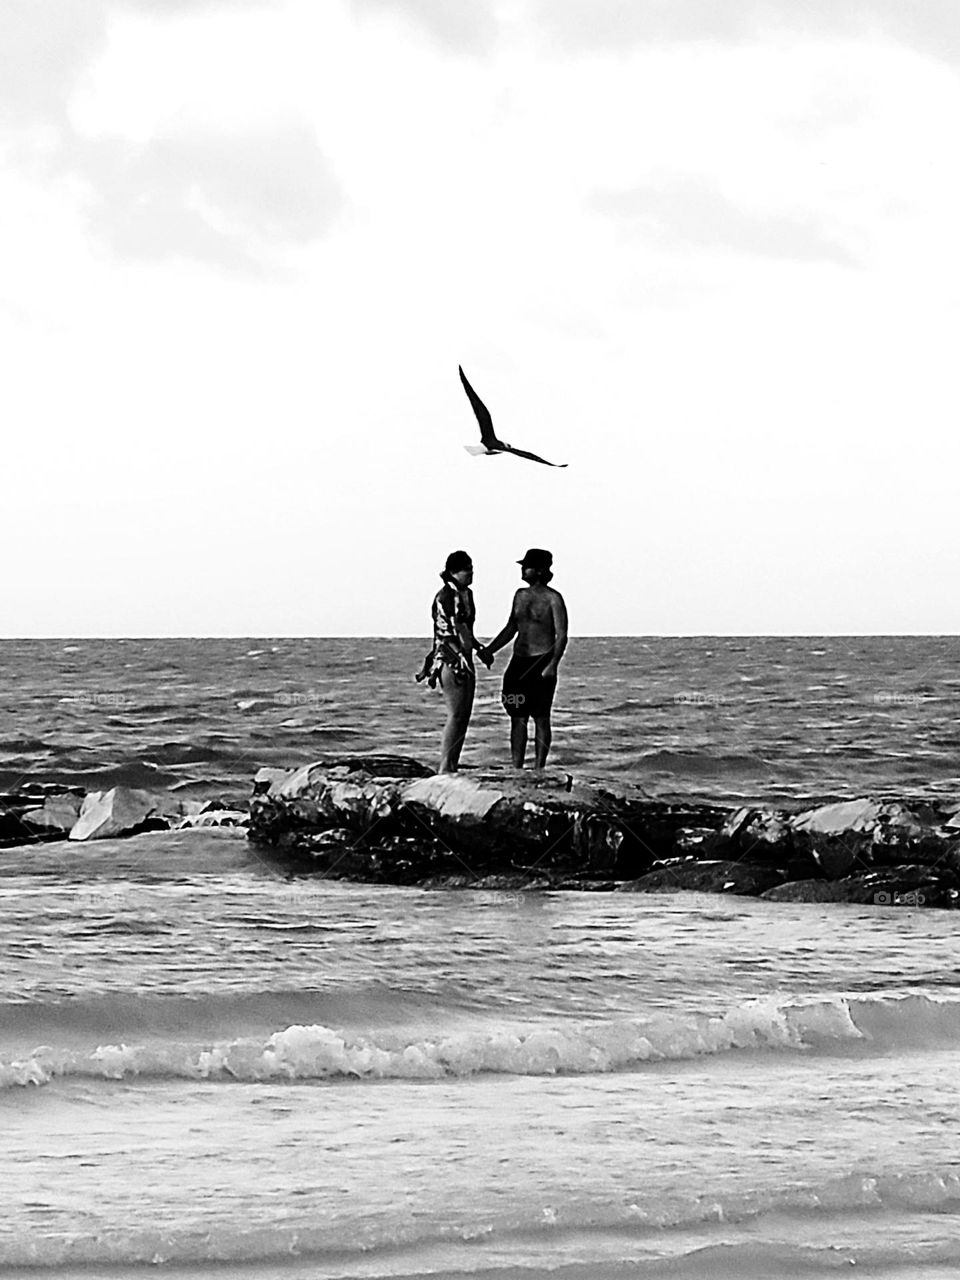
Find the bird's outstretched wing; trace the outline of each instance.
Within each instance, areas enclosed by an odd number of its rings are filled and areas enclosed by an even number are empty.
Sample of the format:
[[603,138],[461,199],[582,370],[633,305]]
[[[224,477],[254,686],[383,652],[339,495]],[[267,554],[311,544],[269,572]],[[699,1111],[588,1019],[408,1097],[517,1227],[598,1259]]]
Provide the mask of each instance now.
[[468,381],[461,367],[458,366],[460,379],[479,423],[482,444],[487,449],[500,446],[493,427],[491,415]]
[[527,459],[553,467],[563,468],[569,464],[558,464],[552,463],[533,453],[505,444],[500,446],[505,451]]

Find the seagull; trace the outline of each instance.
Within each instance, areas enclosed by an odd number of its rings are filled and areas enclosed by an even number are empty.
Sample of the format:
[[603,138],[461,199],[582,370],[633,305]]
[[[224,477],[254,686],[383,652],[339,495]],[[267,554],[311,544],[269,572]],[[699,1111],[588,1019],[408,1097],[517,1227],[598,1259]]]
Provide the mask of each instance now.
[[468,452],[475,455],[494,455],[505,452],[553,467],[566,467],[568,464],[554,464],[533,453],[512,446],[499,440],[494,431],[491,415],[468,381],[462,368],[458,366],[460,378],[479,423],[482,442],[480,446],[470,445],[464,446]]

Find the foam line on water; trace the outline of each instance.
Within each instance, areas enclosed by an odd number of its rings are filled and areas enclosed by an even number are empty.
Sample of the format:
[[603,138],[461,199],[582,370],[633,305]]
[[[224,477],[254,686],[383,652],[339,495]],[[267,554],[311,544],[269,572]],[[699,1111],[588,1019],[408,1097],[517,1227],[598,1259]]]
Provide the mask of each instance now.
[[[931,1214],[952,1215],[960,1208],[960,1173],[952,1168],[907,1172],[857,1172],[819,1183],[725,1194],[649,1196],[640,1191],[616,1205],[547,1212],[540,1203],[506,1209],[499,1220],[479,1222],[464,1217],[385,1223],[377,1218],[345,1224],[340,1230],[330,1224],[276,1220],[238,1228],[237,1224],[182,1227],[173,1222],[153,1227],[112,1228],[87,1235],[69,1233],[0,1238],[0,1277],[26,1267],[41,1269],[72,1267],[193,1266],[234,1263],[240,1276],[244,1265],[272,1262],[284,1266],[311,1261],[332,1276],[350,1274],[351,1262],[361,1262],[365,1276],[410,1274],[403,1261],[423,1257],[443,1245],[455,1244],[461,1265],[469,1260],[471,1274],[483,1275],[491,1258],[562,1256],[568,1244],[616,1238],[620,1249],[653,1244],[664,1260],[664,1234],[699,1236],[700,1248],[682,1250],[688,1257],[716,1252],[716,1246],[702,1245],[719,1231],[727,1245],[727,1260],[749,1262],[753,1250],[765,1255],[767,1267],[793,1252],[786,1243],[765,1244],[762,1239],[765,1220],[776,1236],[778,1221],[816,1219],[825,1239],[831,1225],[864,1213],[876,1218],[878,1238],[884,1222]],[[857,1251],[865,1271],[872,1261],[889,1272],[916,1252],[891,1244]],[[960,1260],[955,1238],[948,1228],[923,1251],[925,1264]],[[752,1223],[751,1239],[731,1246],[738,1224]],[[803,1249],[809,1260],[817,1261],[815,1251]],[[744,1264],[741,1275],[757,1274]],[[778,1268],[765,1274],[791,1274]]]
[[960,1001],[918,996],[849,1000],[840,997],[782,1004],[771,998],[749,1001],[715,1016],[696,1014],[660,1014],[652,1017],[588,1022],[560,1022],[532,1025],[486,1023],[436,1035],[395,1027],[356,1032],[315,1023],[289,1025],[271,1034],[224,1040],[102,1044],[87,1052],[45,1045],[15,1059],[0,1060],[0,1087],[43,1085],[58,1077],[199,1079],[217,1081],[438,1079],[487,1073],[513,1075],[593,1074],[628,1069],[642,1064],[737,1052],[831,1052],[857,1045],[866,1051],[960,1042]]

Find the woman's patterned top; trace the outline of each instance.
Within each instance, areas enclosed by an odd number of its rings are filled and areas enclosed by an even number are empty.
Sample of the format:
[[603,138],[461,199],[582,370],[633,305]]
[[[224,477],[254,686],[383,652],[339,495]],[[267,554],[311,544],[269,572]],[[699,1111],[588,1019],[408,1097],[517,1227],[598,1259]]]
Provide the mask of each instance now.
[[422,668],[415,678],[419,681],[427,680],[431,688],[436,687],[444,664],[450,668],[457,684],[474,675],[472,653],[462,635],[462,627],[472,627],[476,614],[472,591],[468,587],[460,590],[447,582],[437,593],[432,604],[433,634],[433,647],[426,657]]

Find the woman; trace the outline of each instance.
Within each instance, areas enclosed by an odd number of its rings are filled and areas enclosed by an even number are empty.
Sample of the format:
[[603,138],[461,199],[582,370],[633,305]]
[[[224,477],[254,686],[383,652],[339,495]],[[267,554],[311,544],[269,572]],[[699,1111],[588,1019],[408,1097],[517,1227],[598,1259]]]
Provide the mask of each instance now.
[[456,772],[472,709],[476,679],[472,653],[482,648],[474,635],[475,607],[470,584],[473,579],[473,564],[469,555],[463,550],[450,553],[441,576],[444,586],[437,592],[432,605],[433,645],[416,680],[427,680],[432,689],[440,683],[447,709],[447,718],[442,737],[439,770],[440,774]]

